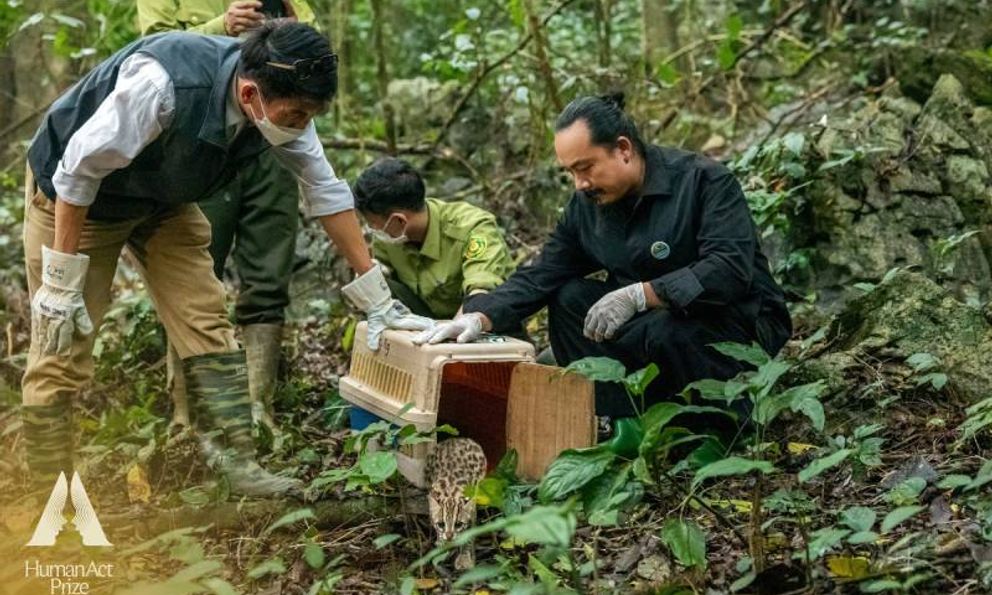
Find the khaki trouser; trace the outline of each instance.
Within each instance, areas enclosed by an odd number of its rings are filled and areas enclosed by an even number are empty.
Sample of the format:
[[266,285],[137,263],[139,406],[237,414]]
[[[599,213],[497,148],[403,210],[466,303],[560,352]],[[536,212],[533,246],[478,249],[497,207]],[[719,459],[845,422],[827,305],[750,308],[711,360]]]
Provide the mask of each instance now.
[[[211,235],[209,223],[195,204],[185,204],[161,213],[139,219],[109,222],[86,220],[81,234],[79,252],[89,255],[90,261],[84,288],[84,299],[88,313],[97,328],[110,303],[112,283],[122,249],[127,246],[135,256],[158,315],[180,358],[239,349],[226,311],[224,287],[213,273],[213,261],[208,251]],[[93,374],[92,350],[96,332],[84,337],[76,333],[69,357],[42,354],[33,332],[22,387],[22,400],[25,405],[45,405],[54,402],[60,394],[74,395],[89,382]],[[26,199],[24,223],[24,249],[29,293],[32,297],[41,284],[42,245],[51,246],[54,236],[54,206],[35,185],[29,173],[26,183]]]

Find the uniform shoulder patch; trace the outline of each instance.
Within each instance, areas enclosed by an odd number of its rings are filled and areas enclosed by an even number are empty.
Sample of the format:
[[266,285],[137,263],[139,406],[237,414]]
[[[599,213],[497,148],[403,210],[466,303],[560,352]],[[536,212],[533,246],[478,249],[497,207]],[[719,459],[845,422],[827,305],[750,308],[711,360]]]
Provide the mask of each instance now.
[[479,235],[473,235],[469,237],[464,253],[464,257],[467,259],[473,259],[481,257],[485,252],[488,245],[487,239],[483,236]]

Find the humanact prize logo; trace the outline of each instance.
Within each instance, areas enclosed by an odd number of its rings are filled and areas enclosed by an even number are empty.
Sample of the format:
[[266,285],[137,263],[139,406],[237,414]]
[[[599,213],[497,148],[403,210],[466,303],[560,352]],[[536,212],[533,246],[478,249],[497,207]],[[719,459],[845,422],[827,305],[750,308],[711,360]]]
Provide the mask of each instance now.
[[[71,501],[75,514],[71,522],[81,537],[83,546],[111,547],[77,471],[73,473],[71,482],[67,481],[64,471],[57,479],[30,541],[25,545],[31,547],[53,547],[68,521],[63,515],[67,500]],[[91,562],[84,564],[43,563],[37,559],[25,562],[25,579],[49,579],[49,594],[69,595],[90,593],[88,579],[106,579],[112,577],[113,564]]]

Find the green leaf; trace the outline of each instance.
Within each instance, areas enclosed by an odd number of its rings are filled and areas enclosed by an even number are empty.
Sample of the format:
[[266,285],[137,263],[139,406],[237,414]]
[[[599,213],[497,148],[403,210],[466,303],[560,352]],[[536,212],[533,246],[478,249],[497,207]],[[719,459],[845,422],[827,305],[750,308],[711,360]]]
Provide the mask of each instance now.
[[325,554],[322,548],[319,544],[312,542],[308,542],[304,548],[304,559],[311,568],[315,569],[319,569],[324,565],[326,558]]
[[377,549],[381,549],[398,540],[402,537],[400,534],[390,533],[392,534],[387,534],[376,537],[373,541],[373,546]]
[[548,467],[538,489],[538,496],[542,503],[560,499],[569,494],[580,489],[596,477],[602,474],[615,458],[614,453],[604,449],[593,449],[577,450],[571,449],[563,452]]
[[749,345],[745,345],[733,342],[721,342],[708,345],[722,354],[737,360],[746,362],[756,367],[760,367],[771,359],[761,346],[756,341]]
[[879,593],[884,591],[895,590],[902,591],[903,587],[902,583],[891,579],[879,579],[877,580],[866,581],[860,586],[862,593]]
[[568,547],[571,543],[576,527],[576,519],[574,514],[558,507],[536,506],[515,518],[513,523],[509,525],[505,529],[509,535],[524,542],[529,543],[562,547]]
[[698,525],[693,521],[681,518],[670,518],[662,528],[661,536],[662,540],[681,564],[688,567],[705,567],[707,562],[706,557],[706,550],[705,535]]
[[378,451],[374,452],[361,454],[359,458],[359,467],[362,473],[366,475],[372,484],[377,484],[382,483],[391,477],[397,471],[397,460],[394,452],[390,451]]
[[922,372],[927,371],[938,366],[939,361],[936,357],[929,353],[923,352],[911,354],[906,360],[906,363],[912,367],[917,372]]
[[509,484],[508,480],[498,477],[486,477],[480,481],[474,486],[467,486],[465,491],[467,496],[475,500],[478,505],[485,506],[494,507],[502,510],[504,506],[505,490]]
[[286,567],[284,561],[279,557],[274,557],[259,564],[250,569],[246,576],[254,580],[269,574],[273,574],[280,575],[286,572]]
[[888,513],[882,522],[880,527],[881,533],[885,534],[903,522],[925,509],[925,507],[920,505],[913,505],[909,506],[903,506],[895,509]]
[[[852,532],[849,530],[830,527],[813,532],[808,546],[808,554],[810,559],[814,560],[818,559],[837,545],[847,536]],[[793,556],[796,558],[802,558],[804,553],[798,552]]]
[[635,395],[643,395],[650,384],[659,374],[659,369],[657,365],[653,363],[648,366],[629,375],[624,379],[624,383],[629,391]]
[[810,421],[815,429],[819,431],[823,430],[825,423],[825,414],[823,406],[818,398],[805,398],[797,402],[794,399],[791,409],[796,412],[804,414]]
[[746,459],[741,457],[733,456],[714,462],[703,467],[697,471],[692,481],[692,488],[694,489],[704,480],[715,477],[738,475],[742,475],[757,471],[766,474],[775,472],[776,470],[773,464],[767,461]]
[[957,488],[969,485],[973,479],[970,476],[961,474],[951,474],[939,481],[936,485],[938,488],[948,490],[953,490]]
[[587,517],[598,512],[602,513],[614,507],[612,499],[614,495],[622,489],[626,484],[634,464],[629,462],[617,468],[607,469],[604,473],[590,481],[582,490],[582,496],[583,508]]
[[965,491],[972,491],[992,481],[992,458],[991,460],[986,461],[980,469],[975,478],[966,486]]
[[506,567],[501,565],[480,565],[468,570],[459,576],[452,586],[455,590],[464,587],[475,584],[486,583],[494,579],[503,575],[506,571]]
[[849,544],[856,545],[874,543],[879,539],[879,534],[873,531],[862,531],[852,534],[847,540]]
[[861,506],[855,506],[846,509],[840,513],[840,521],[855,532],[862,532],[870,530],[876,519],[876,515],[875,511],[869,508]]
[[511,483],[518,483],[518,478],[516,472],[518,465],[519,456],[516,449],[509,449],[504,454],[492,472],[492,476],[504,479]]
[[909,477],[904,480],[892,488],[886,495],[887,500],[891,503],[897,506],[901,506],[913,504],[917,502],[919,496],[927,486],[926,480],[920,477]]
[[805,136],[801,133],[791,132],[782,137],[782,144],[784,148],[797,157],[801,156],[805,143]]
[[809,465],[798,473],[798,478],[801,483],[806,482],[818,476],[827,470],[839,464],[847,459],[853,451],[850,449],[841,449],[829,455],[813,460]]
[[311,508],[303,508],[287,513],[274,522],[265,530],[264,534],[270,533],[276,529],[289,525],[291,525],[302,520],[306,520],[317,519]]
[[574,361],[565,368],[565,372],[572,372],[577,373],[593,381],[612,382],[623,382],[626,377],[626,369],[619,361],[606,357],[588,357]]
[[743,20],[739,14],[732,14],[727,19],[726,26],[727,38],[733,41],[738,41],[743,28]]

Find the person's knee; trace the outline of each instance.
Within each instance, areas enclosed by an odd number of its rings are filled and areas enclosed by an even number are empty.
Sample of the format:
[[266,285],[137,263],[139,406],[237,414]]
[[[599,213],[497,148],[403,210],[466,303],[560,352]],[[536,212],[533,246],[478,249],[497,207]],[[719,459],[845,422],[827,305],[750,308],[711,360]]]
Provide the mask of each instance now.
[[550,315],[554,317],[560,314],[566,314],[575,317],[584,317],[593,304],[608,291],[606,284],[601,281],[582,278],[577,278],[566,283],[553,293],[548,305]]

